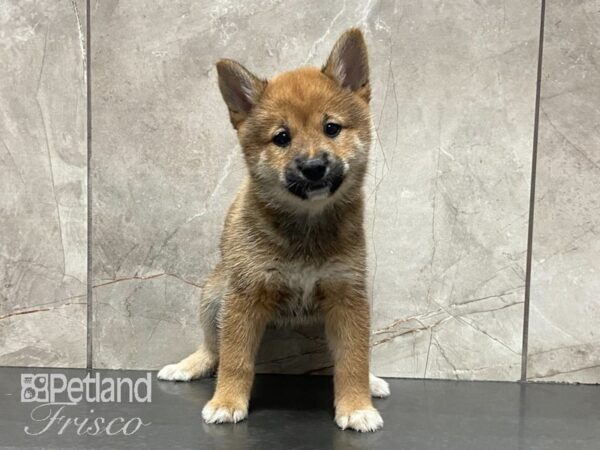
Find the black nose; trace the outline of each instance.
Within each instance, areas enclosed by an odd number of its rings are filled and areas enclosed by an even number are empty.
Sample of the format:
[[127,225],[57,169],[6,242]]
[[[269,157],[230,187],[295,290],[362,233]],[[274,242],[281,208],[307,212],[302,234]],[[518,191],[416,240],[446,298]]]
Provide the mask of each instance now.
[[297,162],[297,166],[299,170],[306,179],[310,181],[315,182],[321,180],[324,176],[326,172],[328,163],[327,159],[321,158],[316,158],[314,159],[308,159],[302,160]]

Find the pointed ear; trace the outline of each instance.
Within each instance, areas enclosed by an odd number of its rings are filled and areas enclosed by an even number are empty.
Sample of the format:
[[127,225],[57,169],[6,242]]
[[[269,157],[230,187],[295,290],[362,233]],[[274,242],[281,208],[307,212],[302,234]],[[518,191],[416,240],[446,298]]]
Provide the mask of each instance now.
[[344,33],[337,41],[326,63],[322,68],[322,72],[339,83],[342,87],[347,88],[356,93],[368,102],[370,98],[369,76],[368,57],[366,44],[362,32],[357,28],[351,28]]
[[235,61],[227,59],[223,59],[218,61],[216,65],[218,74],[219,87],[224,100],[229,110],[232,125],[236,130],[259,100],[267,84],[267,82],[258,78],[240,64]]

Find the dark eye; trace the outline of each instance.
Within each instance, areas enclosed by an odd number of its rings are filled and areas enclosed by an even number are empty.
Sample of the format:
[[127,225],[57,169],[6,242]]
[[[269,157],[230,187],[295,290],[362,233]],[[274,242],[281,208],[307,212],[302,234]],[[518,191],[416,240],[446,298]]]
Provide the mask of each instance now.
[[281,147],[286,147],[291,141],[291,137],[288,131],[279,131],[273,138],[273,143],[278,146]]
[[324,132],[327,136],[332,137],[332,138],[337,136],[340,132],[342,128],[342,126],[338,124],[331,122],[329,122],[325,124],[324,128]]

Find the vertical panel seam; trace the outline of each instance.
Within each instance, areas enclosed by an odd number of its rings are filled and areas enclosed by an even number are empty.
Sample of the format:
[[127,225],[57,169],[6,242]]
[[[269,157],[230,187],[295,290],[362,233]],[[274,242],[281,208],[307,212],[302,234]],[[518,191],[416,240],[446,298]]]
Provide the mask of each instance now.
[[86,366],[88,370],[93,368],[93,329],[92,272],[92,189],[91,178],[92,126],[91,67],[91,7],[90,0],[86,0],[86,71],[85,75],[86,79],[86,104],[87,108],[86,113],[87,137],[87,171],[86,175],[87,187],[87,286],[86,295],[87,299],[86,332]]
[[539,37],[535,102],[531,168],[529,212],[528,226],[527,247],[526,275],[525,286],[522,343],[521,366],[521,382],[527,381],[528,346],[529,340],[529,320],[530,304],[532,261],[535,196],[537,165],[538,137],[540,106],[540,100],[542,77],[543,53],[544,33],[545,11],[545,0],[541,0]]

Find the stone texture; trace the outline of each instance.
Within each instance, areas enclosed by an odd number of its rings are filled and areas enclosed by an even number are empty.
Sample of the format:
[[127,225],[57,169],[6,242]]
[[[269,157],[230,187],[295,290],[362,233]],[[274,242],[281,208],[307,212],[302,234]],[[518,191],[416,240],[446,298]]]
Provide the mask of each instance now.
[[198,327],[198,288],[174,276],[163,274],[156,274],[130,280],[116,280],[98,284],[94,291],[94,367],[111,368],[127,366],[134,368],[159,367],[165,364],[165,355],[179,355],[189,350],[190,345],[197,345],[202,337]]
[[[519,374],[529,185],[539,5],[510,0],[503,3],[454,1],[432,3],[347,0],[335,5],[312,1],[223,1],[170,1],[95,2],[92,12],[94,77],[93,143],[94,324],[95,362],[99,367],[154,368],[190,353],[201,338],[194,321],[199,287],[217,259],[217,244],[225,212],[245,171],[217,86],[214,62],[222,56],[237,59],[264,77],[305,64],[321,65],[338,36],[349,26],[362,26],[369,42],[374,93],[372,106],[378,135],[368,182],[368,230],[372,270],[374,371],[381,375],[448,378],[517,379]],[[259,369],[299,373],[325,370],[330,363],[319,330],[269,331],[259,358]]]
[[0,8],[0,138],[0,365],[85,367],[86,343],[86,158],[86,109],[84,57],[85,3],[81,1],[7,1]]
[[528,378],[532,380],[600,383],[600,198],[600,80],[600,1],[553,1],[547,4],[541,97],[534,230],[528,361]]
[[533,127],[539,17],[539,5],[534,2],[459,2],[393,4],[381,1],[369,15],[371,51],[375,66],[374,83],[376,87],[374,117],[379,136],[370,186],[370,226],[374,302],[373,365],[376,374],[390,376],[502,380],[518,380],[520,368],[529,181]]

